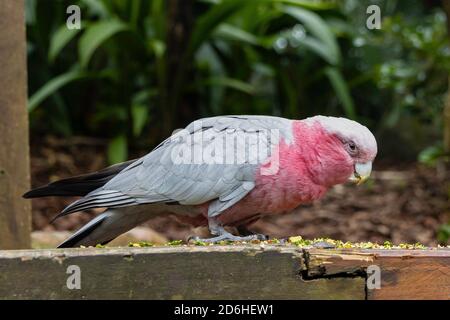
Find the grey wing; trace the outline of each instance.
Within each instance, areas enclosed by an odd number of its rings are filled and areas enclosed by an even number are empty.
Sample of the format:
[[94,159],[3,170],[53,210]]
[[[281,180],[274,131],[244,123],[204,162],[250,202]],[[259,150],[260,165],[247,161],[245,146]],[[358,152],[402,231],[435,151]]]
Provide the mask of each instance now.
[[[259,165],[270,156],[272,145],[277,145],[281,136],[288,142],[292,141],[291,130],[291,121],[283,118],[260,116],[224,116],[197,120],[181,131],[168,138],[150,153],[127,167],[102,187],[94,191],[66,208],[63,214],[95,207],[116,207],[159,202],[176,202],[186,205],[197,205],[210,201],[208,216],[216,216],[246,196],[255,186],[255,179]],[[277,130],[279,135],[271,135],[270,130]]]

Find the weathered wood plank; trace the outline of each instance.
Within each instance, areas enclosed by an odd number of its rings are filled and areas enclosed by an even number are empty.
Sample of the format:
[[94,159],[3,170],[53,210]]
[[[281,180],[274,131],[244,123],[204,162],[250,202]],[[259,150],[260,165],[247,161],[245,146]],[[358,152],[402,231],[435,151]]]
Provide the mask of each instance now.
[[368,291],[368,299],[437,299],[450,300],[450,253],[442,251],[425,254],[405,253],[395,255],[387,253],[381,253],[376,256],[376,261],[380,266],[382,275],[381,278],[381,290],[374,290]]
[[[302,279],[301,272],[304,267],[302,251],[293,247],[259,246],[215,246],[211,247],[182,247],[136,248],[44,250],[0,251],[0,298],[7,299],[181,299],[365,299],[364,281],[363,277],[351,278],[321,279],[306,281]],[[66,285],[67,277],[66,270],[69,265],[78,265],[81,271],[81,289],[69,290]]]
[[420,250],[325,250],[310,249],[307,254],[306,265],[307,272],[310,277],[327,277],[339,275],[354,275],[362,272],[365,273],[368,266],[374,265],[380,268],[381,289],[367,290],[367,299],[450,299],[450,250],[446,249]]
[[[0,251],[0,298],[21,299],[221,299],[450,299],[450,250],[373,250],[339,249],[334,250],[306,249],[282,245],[240,245],[236,246],[174,246],[146,248],[135,248],[23,250]],[[69,276],[66,272],[70,265],[79,266],[81,273],[81,290],[71,290],[65,285]],[[367,268],[377,265],[380,269],[381,289],[366,289]]]
[[25,201],[21,196],[29,187],[29,157],[28,134],[28,115],[26,107],[27,94],[26,83],[26,50],[24,4],[24,0],[1,0],[0,5],[0,64],[1,68],[0,87],[0,167],[0,249],[30,248],[31,216],[31,206],[29,201]]

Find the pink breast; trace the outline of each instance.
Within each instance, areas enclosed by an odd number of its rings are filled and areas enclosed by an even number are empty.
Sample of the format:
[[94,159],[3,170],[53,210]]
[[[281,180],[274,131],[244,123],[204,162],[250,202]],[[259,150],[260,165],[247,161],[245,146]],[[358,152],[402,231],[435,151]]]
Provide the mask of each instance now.
[[225,225],[236,224],[250,219],[256,215],[279,214],[290,211],[302,204],[318,199],[324,195],[327,189],[314,183],[310,177],[304,163],[298,158],[298,154],[293,151],[294,146],[282,142],[279,147],[279,169],[274,175],[267,175],[261,174],[261,169],[257,174],[255,187],[246,197],[236,204],[219,215],[218,220]]

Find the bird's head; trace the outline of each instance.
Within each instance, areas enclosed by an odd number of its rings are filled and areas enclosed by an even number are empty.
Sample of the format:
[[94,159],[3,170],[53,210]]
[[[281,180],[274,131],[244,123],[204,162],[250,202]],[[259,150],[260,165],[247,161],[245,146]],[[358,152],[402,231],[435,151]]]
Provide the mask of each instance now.
[[[375,137],[368,128],[354,121],[344,118],[320,116],[314,116],[303,121],[315,131],[320,133],[317,135],[321,138],[316,143],[315,149],[322,167],[321,175],[324,175],[323,179],[327,180],[332,184],[341,183],[350,180],[359,184],[368,179],[371,173],[372,167],[372,163],[377,153],[377,145]],[[329,180],[326,176],[330,176]]]

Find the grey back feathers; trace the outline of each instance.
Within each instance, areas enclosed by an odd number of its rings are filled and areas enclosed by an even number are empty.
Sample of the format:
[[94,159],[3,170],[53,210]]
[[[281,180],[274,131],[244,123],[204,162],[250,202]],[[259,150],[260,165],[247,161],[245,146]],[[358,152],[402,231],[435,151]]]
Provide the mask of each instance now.
[[[235,204],[244,197],[254,188],[257,169],[271,154],[271,146],[278,144],[281,137],[288,143],[292,143],[292,121],[283,118],[264,116],[223,116],[197,120],[164,141],[150,153],[128,165],[102,186],[90,192],[83,198],[73,203],[63,210],[61,215],[97,207],[115,208],[149,203],[168,202],[176,202],[183,205],[196,205],[211,201],[208,214],[213,217]],[[256,150],[253,142],[256,138],[257,144]]]

